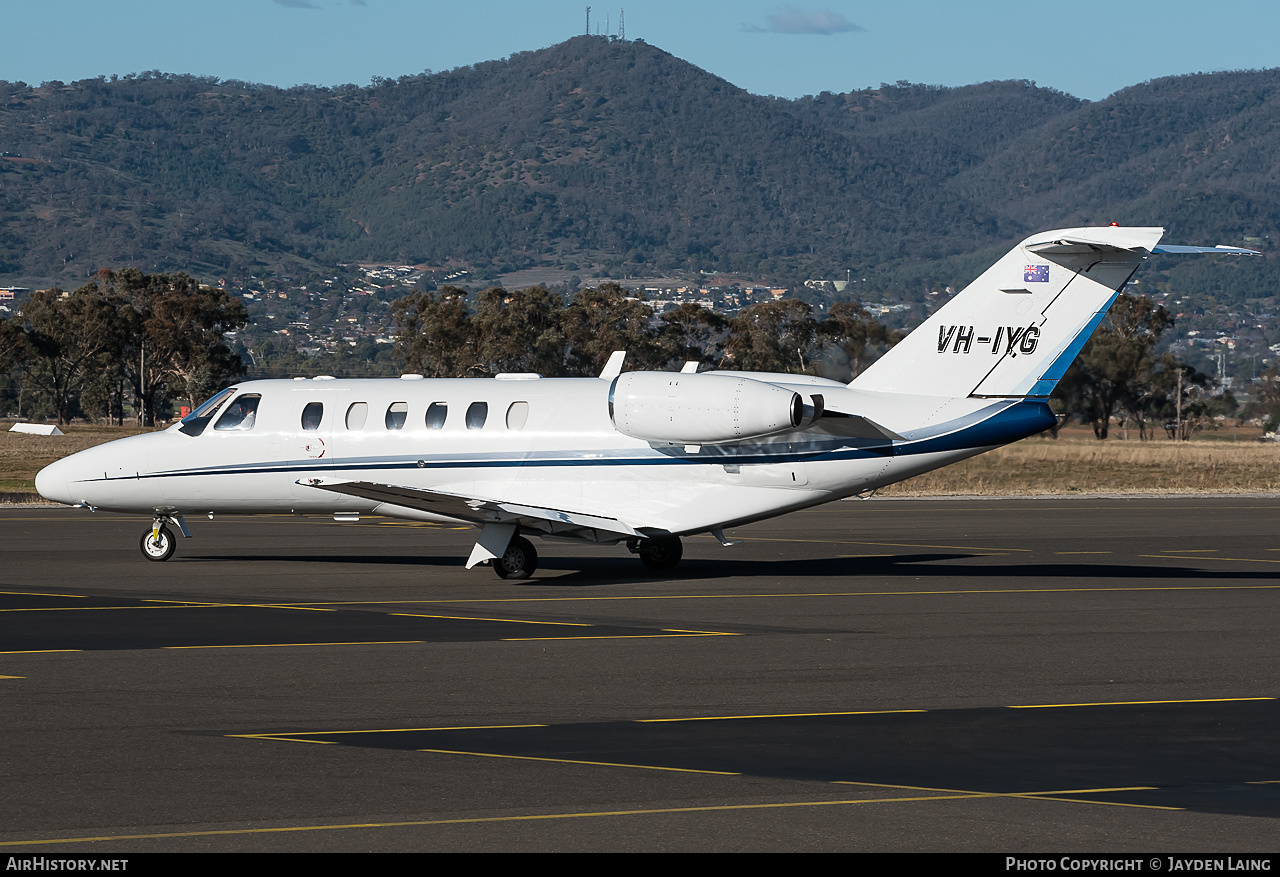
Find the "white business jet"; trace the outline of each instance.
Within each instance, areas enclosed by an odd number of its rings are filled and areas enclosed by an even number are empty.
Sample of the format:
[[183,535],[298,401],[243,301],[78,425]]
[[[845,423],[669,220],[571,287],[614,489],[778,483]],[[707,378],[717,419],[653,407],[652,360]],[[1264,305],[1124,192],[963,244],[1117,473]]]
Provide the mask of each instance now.
[[615,353],[599,378],[547,379],[535,374],[503,374],[491,379],[301,379],[245,382],[224,390],[167,430],[114,441],[58,461],[38,473],[35,486],[45,498],[77,506],[154,516],[140,543],[145,558],[164,562],[175,552],[174,528],[189,538],[186,514],[319,512],[350,521],[362,514],[472,525],[480,530],[466,567],[489,561],[501,578],[526,578],[538,565],[531,537],[624,544],[650,568],[669,569],[680,561],[684,535],[709,532],[727,546],[724,529],[870,491],[1040,432],[1056,422],[1046,400],[1139,264],[1152,253],[1257,253],[1235,247],[1160,247],[1163,228],[1111,226],[1050,231],[1027,238],[850,384],[802,375],[726,371],[622,372],[624,352]]

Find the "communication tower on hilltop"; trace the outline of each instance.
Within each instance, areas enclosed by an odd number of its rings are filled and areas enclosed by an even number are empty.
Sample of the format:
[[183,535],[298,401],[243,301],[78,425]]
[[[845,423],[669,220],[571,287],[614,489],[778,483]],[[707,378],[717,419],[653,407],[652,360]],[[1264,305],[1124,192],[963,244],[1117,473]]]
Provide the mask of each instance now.
[[624,9],[620,9],[619,16],[618,32],[617,36],[619,41],[625,41]]
[[590,35],[590,14],[591,8],[588,4],[586,7],[586,28],[584,32],[586,35]]

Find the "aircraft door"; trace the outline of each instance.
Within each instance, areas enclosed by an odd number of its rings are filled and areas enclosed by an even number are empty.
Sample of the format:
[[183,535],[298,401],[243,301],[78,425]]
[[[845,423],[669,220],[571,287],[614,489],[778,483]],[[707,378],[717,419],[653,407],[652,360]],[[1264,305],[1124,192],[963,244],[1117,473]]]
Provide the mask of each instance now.
[[277,420],[270,436],[270,455],[273,467],[279,471],[278,477],[287,482],[285,493],[301,498],[314,498],[314,492],[296,484],[297,480],[318,474],[322,470],[328,468],[335,455],[333,423],[339,418],[337,393],[326,390],[316,390],[307,386],[306,391],[292,393],[284,415]]

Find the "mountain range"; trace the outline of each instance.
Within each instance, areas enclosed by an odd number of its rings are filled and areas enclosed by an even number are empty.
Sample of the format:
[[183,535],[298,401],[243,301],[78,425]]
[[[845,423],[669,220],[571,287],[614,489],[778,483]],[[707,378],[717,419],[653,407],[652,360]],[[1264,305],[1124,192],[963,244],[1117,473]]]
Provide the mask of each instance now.
[[[186,271],[203,278],[270,273],[302,275],[350,261],[387,261],[508,271],[535,266],[589,265],[613,274],[699,270],[737,272],[781,282],[854,271],[901,290],[966,282],[990,257],[1036,229],[1106,223],[1168,226],[1168,242],[1240,244],[1272,252],[1280,207],[1280,70],[1187,75],[1140,83],[1095,103],[1020,80],[952,88],[904,83],[792,100],[753,95],[647,43],[582,35],[554,46],[472,66],[355,86],[289,88],[155,72],[63,83],[0,82],[0,285],[77,285],[101,267],[137,266],[145,271]],[[1280,280],[1279,260],[1269,258],[1205,270],[1192,262],[1164,272],[1163,282],[1200,285],[1227,297],[1272,295]]]

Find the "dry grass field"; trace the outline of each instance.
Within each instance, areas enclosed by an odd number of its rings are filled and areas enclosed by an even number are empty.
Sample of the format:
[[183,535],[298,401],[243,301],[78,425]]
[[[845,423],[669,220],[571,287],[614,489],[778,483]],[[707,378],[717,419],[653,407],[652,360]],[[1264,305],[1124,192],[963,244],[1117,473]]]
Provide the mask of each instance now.
[[[1059,438],[1035,437],[883,489],[880,496],[1105,494],[1280,492],[1280,443],[1259,443],[1256,427],[1204,433],[1185,443],[1161,438],[1149,441],[1116,437],[1098,442],[1086,428],[1063,429]],[[71,426],[65,436],[35,436],[8,432],[6,424],[0,426],[0,502],[39,501],[34,491],[34,476],[41,467],[79,450],[144,431],[133,427]]]
[[1200,436],[1182,443],[1162,437],[1149,441],[1110,439],[1099,442],[1086,430],[1063,430],[1059,438],[1034,437],[880,490],[880,496],[989,495],[1216,493],[1280,492],[1280,443],[1259,443],[1256,428],[1246,434]]

